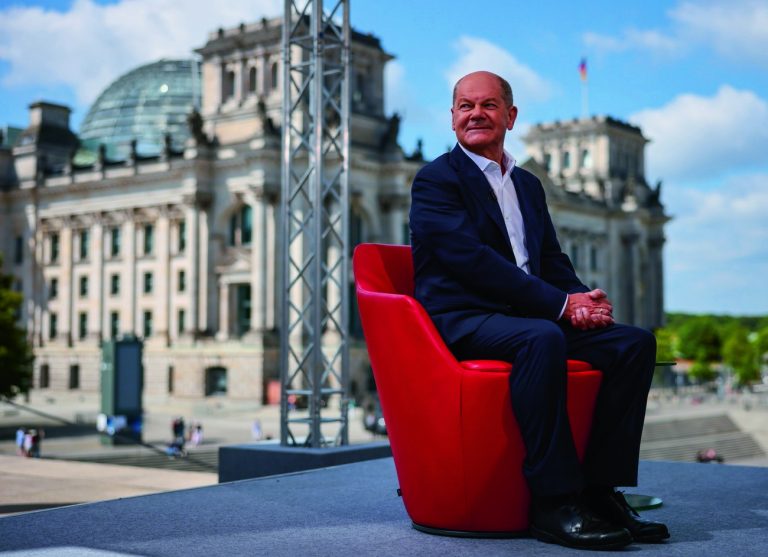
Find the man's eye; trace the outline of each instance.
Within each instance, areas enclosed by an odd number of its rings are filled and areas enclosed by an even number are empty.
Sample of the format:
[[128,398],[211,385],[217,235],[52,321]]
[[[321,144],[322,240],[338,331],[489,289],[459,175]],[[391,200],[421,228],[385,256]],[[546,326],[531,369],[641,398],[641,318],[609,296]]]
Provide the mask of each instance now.
[[467,103],[463,103],[458,107],[462,110],[466,110],[472,107],[471,106],[471,105]]
[[494,109],[498,106],[494,103],[485,103],[484,106],[485,108]]

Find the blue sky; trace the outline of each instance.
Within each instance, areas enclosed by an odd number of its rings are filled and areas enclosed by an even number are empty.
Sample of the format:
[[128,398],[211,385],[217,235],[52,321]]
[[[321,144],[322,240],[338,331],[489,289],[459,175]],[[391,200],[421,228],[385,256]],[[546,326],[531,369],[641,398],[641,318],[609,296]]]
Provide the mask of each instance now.
[[[581,112],[580,58],[587,57],[590,114],[606,114],[640,125],[648,139],[646,175],[650,182],[663,181],[663,200],[674,219],[668,224],[665,254],[666,310],[750,315],[768,313],[768,114],[768,2],[760,0],[572,1],[523,2],[492,0],[476,3],[441,0],[350,0],[353,27],[379,36],[385,49],[396,57],[387,70],[387,109],[402,114],[401,143],[409,152],[422,137],[428,157],[436,156],[454,141],[448,121],[452,80],[469,71],[486,68],[506,76],[512,84],[521,115],[507,145],[519,159],[525,156],[518,136],[532,123],[577,117]],[[231,0],[215,3],[208,0],[17,1],[0,0],[0,125],[27,125],[27,105],[38,98],[68,104],[74,109],[73,126],[79,126],[89,105],[103,88],[124,72],[161,57],[186,56],[215,29],[282,13],[282,0]]]

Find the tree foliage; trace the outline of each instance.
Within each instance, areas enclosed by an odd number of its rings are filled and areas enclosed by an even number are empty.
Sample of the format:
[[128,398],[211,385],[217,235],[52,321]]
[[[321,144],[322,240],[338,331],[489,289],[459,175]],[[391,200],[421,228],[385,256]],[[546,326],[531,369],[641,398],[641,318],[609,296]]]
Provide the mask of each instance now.
[[[0,396],[11,396],[28,391],[31,385],[33,355],[25,331],[17,325],[17,318],[22,302],[21,294],[12,290],[13,277],[0,272]],[[2,267],[2,254],[0,254],[0,270]]]
[[701,316],[689,320],[680,326],[679,333],[679,352],[683,358],[692,359],[703,360],[710,363],[721,360],[721,351],[722,343],[719,329],[717,323],[712,317],[706,316]]
[[733,328],[723,344],[723,363],[730,367],[735,377],[740,384],[746,384],[752,381],[759,379],[759,372],[758,357],[756,344],[749,341],[749,331],[741,326],[737,328]]
[[717,374],[707,357],[706,350],[702,348],[699,354],[695,359],[693,364],[688,373],[690,378],[703,382],[710,381],[716,378]]

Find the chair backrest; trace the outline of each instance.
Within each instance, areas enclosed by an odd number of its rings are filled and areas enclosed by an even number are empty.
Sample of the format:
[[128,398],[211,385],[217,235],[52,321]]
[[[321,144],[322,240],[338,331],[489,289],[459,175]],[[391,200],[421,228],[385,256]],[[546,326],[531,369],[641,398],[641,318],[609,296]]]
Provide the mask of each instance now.
[[403,245],[361,244],[356,247],[353,260],[355,280],[358,286],[369,292],[375,292],[413,296],[414,287],[413,270],[413,265],[410,246]]

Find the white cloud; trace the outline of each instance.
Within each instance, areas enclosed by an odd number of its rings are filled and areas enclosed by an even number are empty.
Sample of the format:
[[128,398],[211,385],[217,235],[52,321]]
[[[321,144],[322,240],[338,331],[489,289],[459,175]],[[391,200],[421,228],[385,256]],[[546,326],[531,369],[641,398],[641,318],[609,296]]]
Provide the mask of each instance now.
[[708,2],[685,2],[671,12],[671,17],[677,22],[682,34],[688,39],[710,44],[716,51],[727,58],[739,61],[748,59],[768,68],[768,4],[763,0],[720,0]]
[[765,277],[768,272],[768,220],[764,219],[768,211],[768,174],[762,173],[731,178],[715,191],[705,192],[689,188],[666,188],[664,194],[667,209],[675,218],[667,226],[668,243],[666,249],[667,271],[667,309],[674,310],[744,314],[768,313],[768,298],[765,294]]
[[684,48],[684,44],[675,37],[668,36],[657,30],[649,30],[627,29],[620,38],[588,32],[583,35],[584,44],[603,52],[620,52],[637,48],[644,49],[660,55],[675,55]]
[[4,86],[40,85],[52,87],[63,86],[72,88],[81,104],[89,104],[110,81],[134,67],[164,57],[191,57],[192,49],[202,45],[209,32],[214,31],[214,26],[233,26],[243,22],[253,22],[264,16],[280,15],[283,3],[278,0],[228,0],[224,2],[211,2],[207,0],[124,0],[108,5],[99,5],[89,0],[75,0],[68,11],[62,12],[33,7],[12,7],[0,10],[0,58],[8,63],[9,69],[3,79]]
[[618,37],[589,32],[583,35],[584,44],[602,52],[616,52],[637,49],[665,56],[681,53],[697,44],[708,46],[727,59],[738,62],[752,62],[768,68],[768,4],[763,0],[711,0],[704,2],[682,2],[669,12],[670,27],[669,31],[627,29]]
[[706,97],[689,94],[679,95],[667,104],[659,108],[647,109],[630,116],[629,120],[642,127],[644,135],[652,140],[647,149],[648,175],[654,177],[689,180],[716,177],[739,167],[754,168],[765,165],[768,151],[768,102],[751,91],[739,90],[724,84],[713,97]]
[[550,97],[552,88],[550,84],[533,70],[515,58],[510,52],[499,46],[483,39],[467,36],[461,36],[454,45],[459,53],[459,57],[447,71],[445,75],[451,89],[457,80],[468,73],[483,70],[495,73],[503,77],[509,81],[513,89],[516,104],[520,106],[526,106],[532,103],[546,100]]

